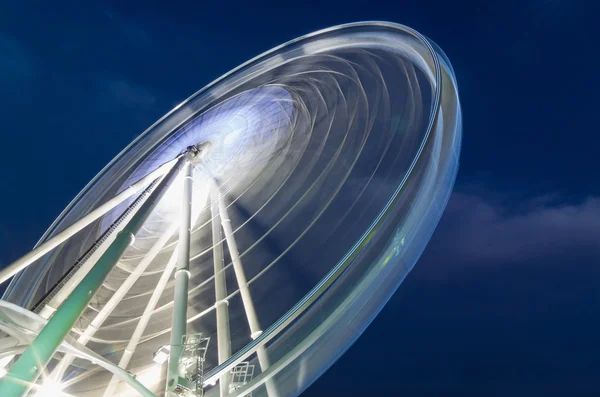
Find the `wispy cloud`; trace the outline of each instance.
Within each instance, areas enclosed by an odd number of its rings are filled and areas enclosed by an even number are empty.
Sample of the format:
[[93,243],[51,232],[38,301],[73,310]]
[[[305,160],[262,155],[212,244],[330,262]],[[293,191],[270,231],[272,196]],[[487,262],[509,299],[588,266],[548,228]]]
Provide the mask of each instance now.
[[[440,224],[423,260],[439,262],[441,261],[462,266],[495,266],[513,264],[539,259],[530,263],[543,263],[543,258],[568,255],[600,255],[600,197],[590,197],[577,204],[558,204],[556,195],[537,197],[517,205],[506,205],[491,202],[480,196],[458,192],[453,194]],[[435,266],[441,269],[447,267]]]
[[128,80],[119,78],[112,79],[106,78],[101,78],[98,83],[100,92],[106,95],[108,101],[114,101],[120,106],[135,108],[150,109],[157,102],[157,98],[144,87]]
[[89,99],[89,103],[86,107],[94,116],[102,115],[103,128],[119,131],[121,135],[127,131],[127,136],[136,137],[167,110],[168,100],[145,85],[118,74],[104,73],[95,77]]

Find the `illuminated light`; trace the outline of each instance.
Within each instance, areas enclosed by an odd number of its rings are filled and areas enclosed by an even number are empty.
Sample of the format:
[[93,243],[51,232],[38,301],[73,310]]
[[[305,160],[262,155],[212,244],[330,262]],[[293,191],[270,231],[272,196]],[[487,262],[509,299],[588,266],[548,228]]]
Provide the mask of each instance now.
[[208,386],[215,386],[217,384],[217,380],[219,380],[215,378],[213,379],[212,379],[208,382],[207,383]]
[[[159,365],[151,365],[137,373],[135,375],[136,380],[138,381],[147,388],[151,389],[155,388],[157,384],[161,381],[161,379],[164,374],[164,368]],[[139,397],[141,395],[136,391],[129,388],[129,392],[125,392],[125,394],[117,394],[123,396]]]
[[153,361],[160,365],[164,364],[166,362],[169,357],[170,350],[170,346],[162,346],[154,355],[153,357]]
[[0,368],[0,378],[4,377],[6,375],[7,371],[5,368],[1,367]]
[[232,132],[225,136],[224,141],[223,141],[225,145],[230,145],[235,142],[238,137],[240,133],[240,130],[237,130]]
[[50,379],[47,379],[42,385],[37,388],[37,391],[34,397],[58,397],[63,396],[63,390],[64,386],[58,382]]

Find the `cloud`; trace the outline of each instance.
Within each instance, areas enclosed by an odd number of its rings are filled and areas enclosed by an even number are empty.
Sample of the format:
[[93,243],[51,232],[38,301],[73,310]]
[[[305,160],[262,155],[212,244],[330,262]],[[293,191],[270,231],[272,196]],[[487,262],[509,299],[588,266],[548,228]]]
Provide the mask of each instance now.
[[126,106],[133,107],[140,107],[146,109],[151,108],[156,102],[156,97],[143,87],[125,80],[113,80],[111,81],[105,81],[108,94],[121,103]]
[[541,196],[513,205],[494,203],[478,195],[454,192],[445,213],[424,257],[424,261],[458,264],[462,267],[467,266],[496,266],[521,263],[534,260],[541,264],[545,258],[565,257],[579,255],[593,256],[600,255],[600,197],[590,197],[577,204],[558,204],[556,195]]
[[97,100],[104,106],[108,106],[116,110],[128,110],[133,109],[150,110],[157,104],[157,97],[144,87],[129,80],[118,76],[100,76],[96,82],[96,92]]

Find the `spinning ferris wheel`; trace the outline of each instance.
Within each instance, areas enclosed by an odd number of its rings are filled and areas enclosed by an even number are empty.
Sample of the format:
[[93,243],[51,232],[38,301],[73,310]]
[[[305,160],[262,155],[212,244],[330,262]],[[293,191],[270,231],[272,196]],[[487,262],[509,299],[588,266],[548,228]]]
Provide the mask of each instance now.
[[416,263],[443,211],[457,172],[461,125],[455,78],[449,61],[437,46],[414,30],[392,23],[372,22],[339,26],[298,38],[249,61],[207,86],[166,115],[127,147],[91,181],[54,222],[33,250],[0,271],[0,282],[11,281],[0,303],[0,395],[4,397],[35,396],[288,396],[301,394],[362,332]]

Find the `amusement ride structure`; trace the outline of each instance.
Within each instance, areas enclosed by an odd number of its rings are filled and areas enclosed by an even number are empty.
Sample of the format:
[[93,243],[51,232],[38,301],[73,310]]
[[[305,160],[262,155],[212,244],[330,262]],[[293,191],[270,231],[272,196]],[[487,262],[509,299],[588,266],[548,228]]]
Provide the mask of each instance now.
[[0,271],[0,282],[10,282],[0,304],[0,396],[98,396],[298,396],[355,341],[413,267],[442,215],[456,176],[460,146],[461,116],[453,70],[443,52],[428,39],[408,27],[384,22],[362,22],[334,27],[295,39],[245,63],[192,96],[140,135],[97,175],[56,219],[33,250]]

